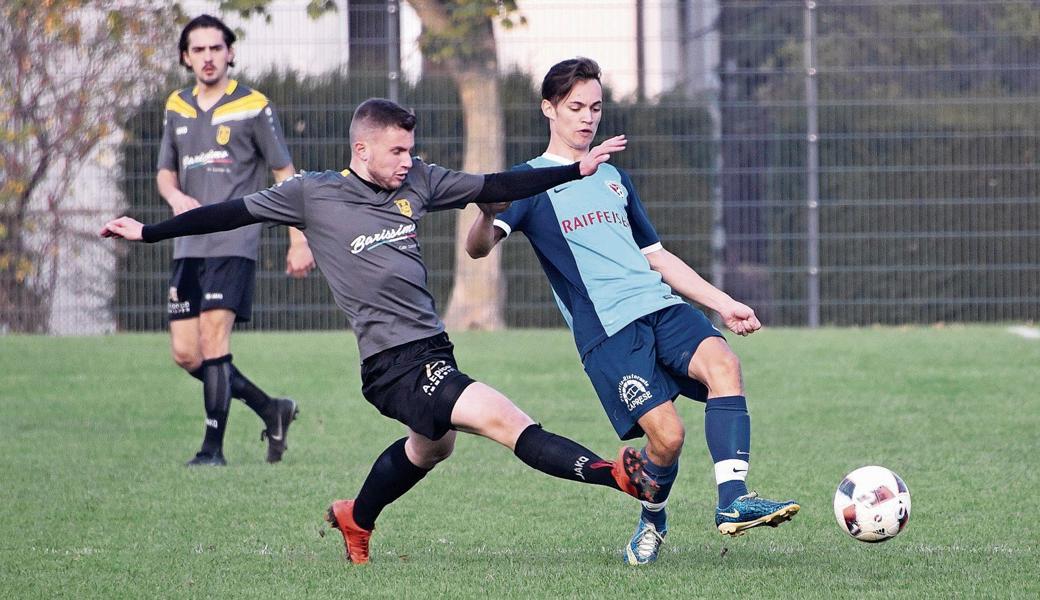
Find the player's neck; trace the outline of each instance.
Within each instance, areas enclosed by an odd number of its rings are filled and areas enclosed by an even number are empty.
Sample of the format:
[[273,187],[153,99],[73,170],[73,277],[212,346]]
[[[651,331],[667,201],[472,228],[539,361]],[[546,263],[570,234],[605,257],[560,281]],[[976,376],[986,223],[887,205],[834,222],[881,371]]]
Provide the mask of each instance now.
[[367,181],[371,182],[372,180],[364,161],[360,160],[355,156],[353,156],[349,165],[349,170],[357,176]]
[[378,193],[388,191],[388,190],[375,182],[363,161],[351,159],[349,170],[367,186],[374,191]]
[[590,148],[575,148],[566,144],[559,140],[551,139],[545,153],[553,155],[567,160],[573,162],[579,161],[588,154]]
[[218,81],[212,84],[206,84],[197,80],[196,85],[197,93],[196,100],[199,106],[204,112],[217,103],[224,94],[229,84],[229,77],[225,76]]

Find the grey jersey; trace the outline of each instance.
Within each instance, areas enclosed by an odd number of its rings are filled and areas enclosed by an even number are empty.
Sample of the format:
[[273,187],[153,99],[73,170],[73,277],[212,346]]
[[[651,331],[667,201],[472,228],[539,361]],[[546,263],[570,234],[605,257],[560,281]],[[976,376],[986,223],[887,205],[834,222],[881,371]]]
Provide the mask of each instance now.
[[[195,89],[188,87],[170,94],[166,104],[163,135],[158,160],[158,168],[177,172],[180,189],[204,205],[212,204],[247,195],[265,187],[267,183],[267,166],[276,169],[291,165],[291,159],[280,126],[270,102],[263,94],[231,80],[222,98],[206,112],[198,107]],[[174,258],[236,256],[257,260],[261,226],[257,225],[230,231],[179,238],[175,241]]]
[[396,190],[376,192],[349,171],[305,172],[245,198],[246,209],[257,219],[296,227],[305,231],[316,262],[328,281],[338,306],[345,312],[357,337],[362,360],[385,349],[438,334],[445,329],[435,310],[434,300],[427,288],[427,273],[417,235],[417,223],[427,212],[463,207],[479,194],[484,184],[484,176],[452,171],[414,159],[413,166],[401,187]]

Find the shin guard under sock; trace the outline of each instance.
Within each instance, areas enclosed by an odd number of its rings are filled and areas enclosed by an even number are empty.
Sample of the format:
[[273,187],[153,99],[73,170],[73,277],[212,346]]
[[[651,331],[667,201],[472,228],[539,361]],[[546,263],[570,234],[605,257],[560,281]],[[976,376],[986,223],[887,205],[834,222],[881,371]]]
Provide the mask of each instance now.
[[659,533],[666,531],[666,512],[665,507],[667,499],[678,472],[678,461],[668,466],[660,466],[650,460],[644,447],[641,453],[644,461],[644,472],[659,485],[659,489],[655,495],[656,502],[642,501],[641,519],[653,524]]
[[[231,396],[241,400],[260,417],[265,420],[270,417],[270,410],[273,406],[270,396],[248,379],[238,369],[232,362],[231,367]],[[188,372],[191,376],[203,382],[203,368]]]
[[415,465],[409,460],[405,451],[406,438],[401,438],[389,446],[376,460],[355,500],[353,511],[354,521],[361,527],[368,530],[374,529],[376,520],[383,509],[404,494],[421,480],[430,470]]
[[204,360],[201,367],[203,378],[204,406],[206,414],[206,428],[201,452],[208,454],[215,454],[221,452],[228,415],[231,396],[230,376],[231,362],[231,355],[226,355],[218,358]]
[[523,431],[517,440],[514,450],[515,455],[527,465],[549,475],[568,480],[585,482],[620,489],[611,472],[614,463],[605,460],[576,442],[544,430],[537,424],[532,424]]
[[750,457],[750,420],[744,396],[729,396],[708,399],[706,403],[704,428],[707,444],[714,463],[716,480],[719,494],[719,508],[724,509],[738,497],[747,493],[746,481]]

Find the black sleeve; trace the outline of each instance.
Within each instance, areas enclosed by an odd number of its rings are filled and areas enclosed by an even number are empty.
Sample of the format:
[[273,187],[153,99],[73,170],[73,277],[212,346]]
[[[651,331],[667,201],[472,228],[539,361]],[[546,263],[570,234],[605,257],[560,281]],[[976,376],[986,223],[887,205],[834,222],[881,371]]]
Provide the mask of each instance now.
[[142,232],[142,241],[152,243],[170,238],[232,230],[243,226],[262,222],[249,212],[243,199],[239,198],[215,204],[199,207],[185,212],[165,221],[152,225],[144,225]]
[[539,194],[555,186],[574,180],[582,178],[580,171],[580,162],[566,166],[508,171],[484,175],[484,186],[473,202],[482,203],[504,202],[518,200]]

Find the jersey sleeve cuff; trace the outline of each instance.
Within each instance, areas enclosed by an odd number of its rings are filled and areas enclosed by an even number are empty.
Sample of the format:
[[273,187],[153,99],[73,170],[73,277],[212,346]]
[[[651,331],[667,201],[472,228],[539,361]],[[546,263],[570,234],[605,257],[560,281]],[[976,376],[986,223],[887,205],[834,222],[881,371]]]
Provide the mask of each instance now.
[[646,255],[663,249],[663,245],[659,242],[658,242],[648,246],[641,249],[642,254]]
[[505,222],[499,219],[495,219],[493,223],[494,226],[499,228],[505,233],[505,237],[508,237],[511,233],[511,227]]

